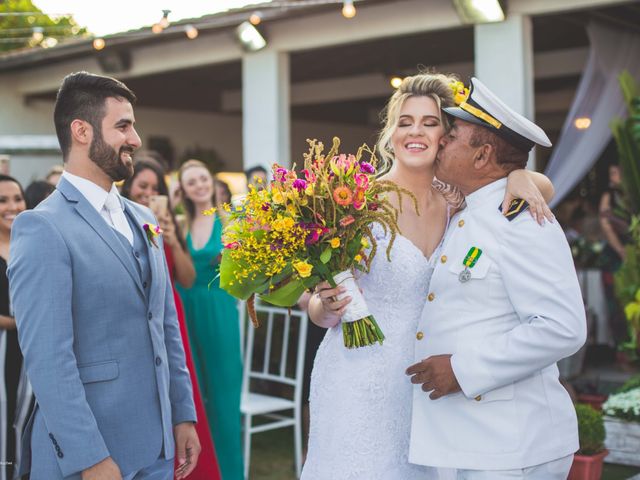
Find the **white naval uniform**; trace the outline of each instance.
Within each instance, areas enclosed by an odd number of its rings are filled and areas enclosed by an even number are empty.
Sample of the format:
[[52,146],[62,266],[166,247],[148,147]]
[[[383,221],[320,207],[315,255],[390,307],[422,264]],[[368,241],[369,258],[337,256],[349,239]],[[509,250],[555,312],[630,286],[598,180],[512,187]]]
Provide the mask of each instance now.
[[[558,379],[557,361],[574,353],[584,344],[586,337],[586,321],[583,303],[570,251],[562,230],[557,223],[536,224],[528,212],[522,213],[510,222],[497,210],[504,197],[506,179],[500,179],[467,196],[467,208],[453,217],[431,280],[428,299],[416,335],[415,362],[437,354],[453,354],[451,363],[462,392],[431,400],[418,384],[414,388],[412,426],[409,461],[416,464],[474,470],[502,470],[521,469],[550,462],[572,454],[579,448],[576,414],[568,394]],[[460,282],[459,275],[464,268],[463,260],[472,246],[483,250],[467,282]]]

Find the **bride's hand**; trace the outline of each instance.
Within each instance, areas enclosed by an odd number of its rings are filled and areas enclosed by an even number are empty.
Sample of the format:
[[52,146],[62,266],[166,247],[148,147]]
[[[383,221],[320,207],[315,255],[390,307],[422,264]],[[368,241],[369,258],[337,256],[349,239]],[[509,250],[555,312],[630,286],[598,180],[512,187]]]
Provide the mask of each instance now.
[[524,199],[529,205],[529,211],[533,218],[540,224],[544,224],[545,218],[551,222],[553,222],[555,218],[548,206],[547,201],[554,197],[553,186],[548,178],[541,174],[522,169],[512,171],[508,176],[507,186],[505,196],[502,205],[502,212],[505,213],[514,199]]
[[340,286],[333,288],[326,282],[322,282],[317,285],[315,294],[310,303],[319,303],[319,308],[312,308],[310,304],[309,312],[313,322],[322,327],[326,328],[330,328],[339,324],[342,316],[346,310],[346,306],[353,300],[349,295],[341,300],[337,300],[337,296],[346,291],[344,287]]

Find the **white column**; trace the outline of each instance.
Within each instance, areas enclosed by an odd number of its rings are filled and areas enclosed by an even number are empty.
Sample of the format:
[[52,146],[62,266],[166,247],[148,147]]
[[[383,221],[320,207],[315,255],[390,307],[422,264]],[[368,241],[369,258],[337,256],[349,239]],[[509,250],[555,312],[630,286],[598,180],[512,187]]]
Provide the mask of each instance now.
[[286,166],[290,165],[290,105],[289,54],[266,49],[262,51],[244,54],[242,61],[242,107],[243,165],[244,169],[261,164],[269,173],[272,164],[276,162]]
[[[535,122],[534,94],[532,22],[529,16],[518,14],[508,16],[504,22],[497,23],[476,25],[474,30],[475,42],[475,75],[508,105],[519,113]],[[528,168],[535,169],[535,156],[533,150],[529,156]]]

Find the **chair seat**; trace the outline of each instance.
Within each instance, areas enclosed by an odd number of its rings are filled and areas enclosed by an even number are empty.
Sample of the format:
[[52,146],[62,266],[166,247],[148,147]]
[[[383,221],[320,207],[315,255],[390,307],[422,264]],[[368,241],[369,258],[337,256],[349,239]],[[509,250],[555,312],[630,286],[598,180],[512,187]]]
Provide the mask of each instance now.
[[291,400],[278,397],[271,396],[253,393],[245,393],[241,400],[241,412],[244,414],[254,415],[268,413],[295,408],[295,402]]

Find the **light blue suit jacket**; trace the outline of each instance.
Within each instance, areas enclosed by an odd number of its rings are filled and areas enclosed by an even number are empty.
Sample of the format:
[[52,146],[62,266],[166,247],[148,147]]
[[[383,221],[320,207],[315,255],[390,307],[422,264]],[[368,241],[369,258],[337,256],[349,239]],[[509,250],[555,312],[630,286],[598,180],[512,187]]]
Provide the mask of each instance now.
[[[149,299],[145,294],[132,252],[117,238],[117,234],[78,190],[63,177],[54,193],[36,209],[19,214],[12,227],[11,256],[8,271],[12,301],[27,372],[37,398],[37,407],[25,437],[26,449],[21,467],[23,473],[31,470],[31,480],[56,479],[72,476],[110,456],[119,466],[123,475],[152,464],[162,453],[167,459],[174,456],[173,424],[196,420],[191,386],[178,324],[171,284],[161,242],[155,247],[145,240],[152,278]],[[150,210],[125,199],[125,206],[141,229],[144,223],[157,223]]]

